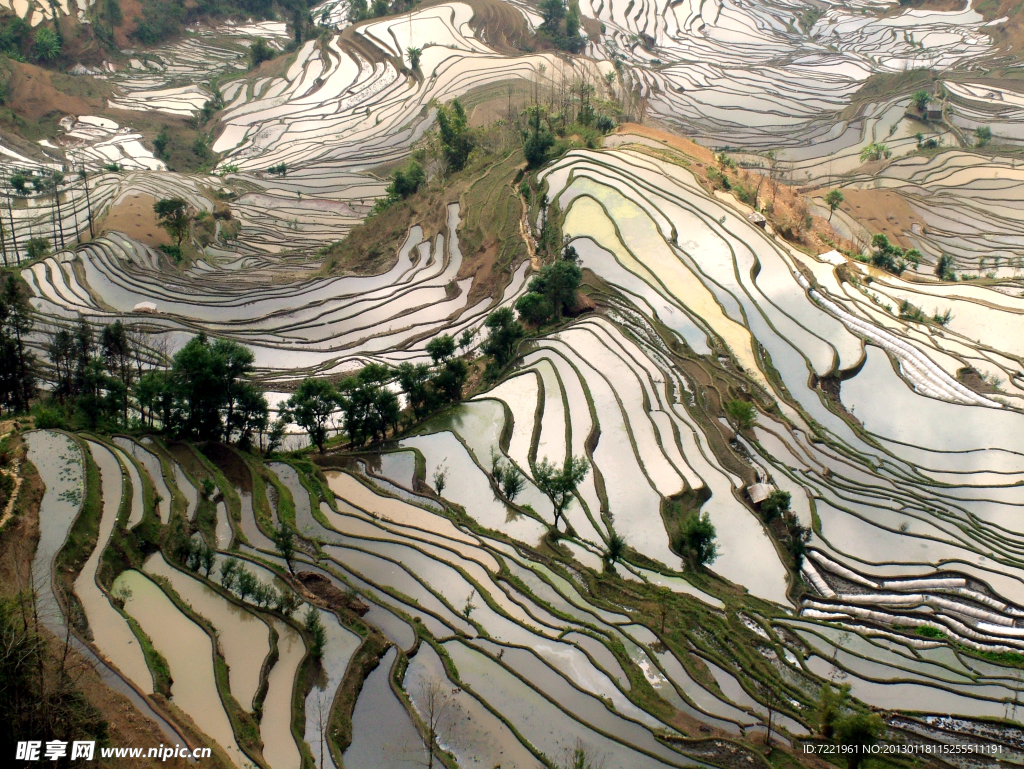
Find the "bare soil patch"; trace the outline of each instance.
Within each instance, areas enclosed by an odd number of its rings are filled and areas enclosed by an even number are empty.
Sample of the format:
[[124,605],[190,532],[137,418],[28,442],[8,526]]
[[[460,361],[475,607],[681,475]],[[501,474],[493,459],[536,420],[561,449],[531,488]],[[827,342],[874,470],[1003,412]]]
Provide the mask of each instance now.
[[912,230],[912,225],[917,224],[922,229],[926,226],[924,221],[916,214],[904,198],[892,191],[886,190],[861,190],[850,188],[843,188],[844,202],[839,208],[874,234],[881,233],[904,248],[914,247],[905,234]]
[[108,213],[98,224],[99,233],[115,231],[120,232],[144,244],[154,248],[163,245],[169,245],[173,243],[168,233],[159,226],[157,217],[153,209],[156,199],[144,193],[137,193],[128,195],[111,207]]
[[8,97],[5,104],[25,120],[38,120],[52,114],[69,115],[91,114],[103,108],[102,99],[88,99],[58,90],[52,82],[53,73],[30,64],[7,60],[6,65],[10,70]]

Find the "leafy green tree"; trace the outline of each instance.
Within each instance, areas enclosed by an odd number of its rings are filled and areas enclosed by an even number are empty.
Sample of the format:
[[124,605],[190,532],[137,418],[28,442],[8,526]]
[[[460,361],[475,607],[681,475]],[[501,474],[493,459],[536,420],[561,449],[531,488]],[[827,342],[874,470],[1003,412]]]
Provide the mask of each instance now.
[[292,529],[286,526],[282,525],[280,529],[276,530],[273,536],[275,547],[281,556],[286,562],[289,571],[293,571],[292,561],[295,551],[295,544],[294,533]]
[[873,253],[871,262],[876,266],[898,275],[906,269],[909,263],[920,265],[921,255],[917,249],[910,249],[905,251],[900,247],[890,242],[885,234],[879,233],[872,238]]
[[978,148],[986,145],[992,140],[992,132],[990,126],[981,126],[976,129],[977,144]]
[[237,574],[237,578],[236,587],[240,598],[243,602],[249,597],[255,594],[259,585],[259,581],[253,573],[243,566],[239,566]]
[[322,657],[327,642],[326,632],[321,619],[319,610],[312,606],[308,606],[304,621],[304,627],[310,638],[311,644],[309,651],[313,658],[318,659]]
[[839,208],[844,201],[844,196],[841,190],[837,189],[833,189],[826,194],[825,201],[830,210],[829,220],[830,222],[835,210]]
[[757,421],[757,412],[755,407],[750,403],[746,401],[736,399],[730,401],[725,404],[725,411],[737,429],[741,431],[752,428]]
[[947,254],[941,254],[937,262],[935,270],[936,276],[945,281],[952,281],[956,280],[955,265],[955,261],[953,257]]
[[409,67],[411,70],[415,70],[419,68],[422,52],[422,48],[418,47],[409,47],[406,51],[409,61]]
[[32,260],[44,258],[51,253],[51,243],[47,238],[37,236],[30,239],[26,245],[26,253],[29,259]]
[[29,302],[30,293],[27,286],[21,278],[8,273],[0,290],[0,407],[10,412],[27,411],[36,389],[36,366],[35,357],[28,348],[28,341],[33,329],[34,310]]
[[238,579],[238,572],[240,564],[236,558],[229,558],[221,564],[220,571],[220,581],[223,587],[229,591],[233,591]]
[[61,41],[57,33],[47,27],[39,27],[34,34],[33,49],[33,56],[38,60],[46,62],[50,62],[55,60],[61,55]]
[[480,347],[483,353],[492,357],[495,370],[502,370],[512,358],[517,345],[524,338],[525,334],[523,327],[515,318],[511,309],[507,307],[502,307],[492,312],[486,319],[484,323],[488,330],[488,337]]
[[510,464],[501,470],[500,474],[500,485],[502,492],[509,501],[513,501],[525,488],[526,482],[524,475],[516,466]]
[[766,523],[770,523],[777,518],[789,511],[791,502],[791,493],[776,489],[769,494],[768,498],[761,502],[760,509],[763,518]]
[[427,179],[422,165],[414,160],[411,160],[402,167],[393,172],[391,176],[391,181],[386,189],[388,199],[392,201],[408,198],[420,189]]
[[542,116],[545,109],[537,104],[527,109],[529,124],[529,131],[524,134],[524,155],[530,168],[539,168],[547,160],[549,151],[555,145],[555,137],[542,122]]
[[25,195],[28,191],[27,187],[29,179],[25,173],[21,172],[16,172],[10,176],[9,181],[12,187],[18,194]]
[[560,468],[546,459],[531,466],[534,482],[539,489],[548,497],[553,507],[554,515],[554,527],[557,531],[559,522],[566,509],[570,506],[579,485],[584,480],[590,469],[589,461],[583,456],[570,456]]
[[310,377],[304,380],[296,392],[287,400],[287,415],[308,433],[311,443],[316,445],[320,453],[324,453],[324,448],[328,435],[328,425],[339,404],[339,397],[329,380]]
[[142,419],[152,428],[157,419],[164,427],[170,423],[170,415],[173,399],[169,378],[167,372],[160,370],[151,370],[144,373],[137,381],[134,390],[135,399],[139,406]]
[[550,321],[554,313],[551,305],[547,298],[539,293],[530,291],[522,295],[515,303],[515,308],[522,320],[535,327],[539,327]]
[[114,28],[121,26],[123,22],[123,15],[121,6],[119,0],[105,0],[103,7],[105,17],[112,32]]
[[465,166],[474,145],[466,113],[459,99],[453,99],[449,104],[437,106],[437,117],[442,147],[449,171],[454,172],[461,171]]
[[430,399],[432,393],[429,385],[431,374],[431,368],[425,364],[412,364],[407,362],[400,365],[398,371],[398,383],[407,397],[408,403],[413,410],[414,415],[418,420],[431,411],[432,405]]
[[929,101],[931,100],[931,96],[928,91],[922,89],[914,92],[911,97],[912,102],[918,111],[923,113],[925,110]]
[[873,142],[867,145],[862,149],[860,157],[861,162],[875,161],[890,158],[892,153],[884,143]]
[[454,355],[456,348],[454,339],[449,334],[443,334],[434,338],[427,344],[425,349],[433,361],[435,365],[442,363],[450,358]]
[[627,545],[624,537],[613,531],[609,538],[606,551],[603,557],[603,559],[608,568],[614,568],[614,564],[619,561],[624,557]]
[[815,712],[817,730],[820,736],[825,739],[832,739],[835,735],[835,729],[844,712],[849,706],[850,684],[843,684],[837,689],[827,682],[822,685]]
[[250,44],[249,55],[250,69],[254,69],[264,62],[273,59],[276,55],[274,50],[262,38],[258,38]]
[[880,740],[886,733],[885,723],[880,715],[876,713],[855,713],[839,719],[835,726],[835,736],[840,745],[846,746],[851,749],[846,753],[847,759],[847,765],[849,769],[858,769],[870,752],[870,748]]
[[692,564],[702,566],[707,566],[714,562],[718,554],[716,540],[717,533],[708,513],[693,514],[686,519],[680,530],[675,543],[678,550],[682,552]]
[[353,444],[362,445],[368,440],[385,439],[388,428],[397,429],[400,412],[397,396],[385,384],[394,377],[393,372],[385,366],[378,364],[368,364],[357,375],[345,378],[338,386],[339,404],[343,415],[345,428]]
[[188,236],[192,218],[187,201],[181,198],[169,198],[159,200],[153,207],[158,219],[158,224],[174,238],[179,249],[184,239]]
[[542,268],[538,275],[533,278],[528,287],[529,292],[538,293],[545,297],[551,307],[556,320],[561,319],[564,313],[574,310],[576,293],[582,279],[582,272],[575,262],[568,259],[561,259]]

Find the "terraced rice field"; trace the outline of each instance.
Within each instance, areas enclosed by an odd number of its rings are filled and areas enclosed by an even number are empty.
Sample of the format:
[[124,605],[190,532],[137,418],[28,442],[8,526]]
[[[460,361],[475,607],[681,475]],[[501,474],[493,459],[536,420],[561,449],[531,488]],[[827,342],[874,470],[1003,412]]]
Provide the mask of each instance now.
[[[899,241],[922,252],[922,264],[898,276],[840,252],[812,253],[749,221],[750,207],[706,184],[707,162],[625,127],[602,147],[568,151],[537,173],[551,215],[578,254],[592,310],[522,344],[502,377],[404,436],[355,456],[274,459],[150,438],[29,433],[29,457],[46,484],[34,572],[53,628],[69,621],[80,646],[174,738],[215,745],[219,762],[240,767],[394,767],[427,762],[432,748],[458,767],[564,766],[579,745],[607,767],[743,766],[763,762],[758,740],[793,746],[814,734],[822,683],[849,683],[853,698],[883,713],[894,741],[985,741],[1019,764],[1024,627],[1024,283],[1024,169],[1019,164],[1024,86],[1015,76],[991,83],[982,65],[1001,61],[994,28],[972,4],[946,11],[862,2],[816,6],[786,2],[578,3],[592,28],[583,56],[508,52],[467,3],[447,2],[349,26],[346,3],[329,0],[311,11],[333,30],[299,46],[273,75],[246,74],[242,57],[251,38],[285,49],[285,23],[235,24],[192,33],[113,72],[116,109],[193,115],[218,88],[226,105],[216,124],[217,176],[169,172],[130,129],[90,115],[64,121],[60,144],[95,175],[62,193],[60,213],[41,198],[17,199],[8,215],[19,233],[46,232],[59,216],[67,247],[22,269],[42,324],[140,322],[150,333],[149,364],[201,331],[251,347],[261,379],[280,401],[302,375],[347,375],[368,363],[426,363],[431,339],[474,331],[469,356],[483,356],[484,318],[526,294],[535,267],[528,258],[500,267],[500,279],[480,291],[466,196],[448,201],[436,233],[417,222],[379,275],[324,276],[317,249],[346,235],[384,194],[386,174],[434,127],[437,104],[492,88],[554,92],[561,82],[584,77],[621,104],[643,102],[647,118],[754,165],[779,149],[781,177],[828,217],[825,191],[892,192],[915,216]],[[226,198],[240,229],[228,239],[222,220],[200,258],[180,268],[159,251],[117,231],[87,240],[88,218],[136,195],[179,196],[207,214]],[[942,74],[945,151],[918,153],[910,93],[861,90],[922,68]],[[146,528],[169,540],[186,519],[212,552],[209,567],[190,568],[165,547],[112,579],[103,557]],[[796,520],[811,531],[798,567],[750,496],[757,483],[788,492]],[[585,455],[591,468],[552,538],[553,509],[532,468]],[[676,539],[683,519],[699,509],[717,529],[718,556],[708,571],[687,567]],[[69,582],[55,566],[70,532],[89,518],[96,543]],[[235,561],[288,604],[242,594],[221,571]],[[495,458],[522,471],[525,486],[513,501],[496,492]],[[869,230],[854,207],[835,212],[835,233],[854,241]],[[755,405],[757,424],[741,431],[723,414],[735,398]],[[964,138],[989,124],[1003,149],[987,153]],[[881,140],[894,152],[889,162],[861,163],[861,149]],[[287,562],[272,541],[282,524],[300,535]],[[942,254],[962,276],[990,278],[940,282],[932,272]],[[527,30],[541,23],[532,5],[508,3]],[[542,233],[540,219],[521,226],[529,255]],[[306,612],[324,627],[323,649],[313,651]],[[615,568],[605,560],[614,536],[627,550]],[[423,48],[417,72],[406,66],[409,46]],[[430,481],[446,467],[449,481],[438,494]],[[44,169],[47,164],[12,156],[18,167]]]

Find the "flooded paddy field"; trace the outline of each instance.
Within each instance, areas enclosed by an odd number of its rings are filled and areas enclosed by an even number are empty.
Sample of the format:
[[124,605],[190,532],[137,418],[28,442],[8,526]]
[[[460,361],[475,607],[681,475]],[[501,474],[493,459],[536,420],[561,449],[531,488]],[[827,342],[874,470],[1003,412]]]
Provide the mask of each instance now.
[[[90,188],[69,186],[58,206],[18,197],[7,217],[17,232],[59,227],[66,244],[20,268],[42,327],[139,323],[148,332],[144,366],[160,366],[197,332],[247,345],[275,412],[307,374],[339,379],[373,362],[396,370],[431,361],[430,341],[467,332],[460,353],[473,368],[472,395],[367,447],[345,444],[340,419],[330,421],[331,451],[319,455],[295,429],[278,455],[143,436],[141,427],[110,438],[40,429],[27,434],[28,457],[45,484],[33,570],[43,614],[103,664],[107,676],[188,744],[214,744],[219,765],[287,769],[405,766],[443,759],[448,767],[568,767],[579,750],[606,768],[759,765],[767,736],[787,752],[819,736],[822,687],[848,684],[854,711],[882,713],[895,743],[977,738],[1018,750],[1024,629],[1024,167],[1024,82],[1004,60],[1002,21],[976,3],[946,10],[881,3],[577,3],[588,36],[579,55],[515,49],[479,3],[447,2],[350,24],[347,4],[330,0],[311,10],[323,31],[295,45],[283,20],[203,26],[109,71],[119,123],[100,116],[70,115],[57,138],[90,173]],[[540,103],[580,81],[596,101],[616,105],[617,132],[527,169],[517,134],[503,151],[517,166],[502,184],[515,201],[521,256],[501,263],[477,230],[479,198],[460,188],[407,228],[370,273],[326,268],[326,253],[369,217],[396,167],[434,140],[438,106],[459,97],[504,115],[494,96],[535,91]],[[583,280],[572,315],[533,329],[493,378],[485,372],[489,314],[516,306],[559,237],[576,252]],[[88,238],[90,210],[108,215],[138,196],[179,198],[213,223],[213,237],[182,265],[140,236],[111,230]],[[217,91],[224,104],[211,120],[209,173],[172,172],[130,125],[131,113],[194,117]],[[832,233],[834,251],[782,236],[785,222],[757,220],[781,187],[805,202],[804,231]],[[559,510],[537,467],[584,456],[588,471]],[[695,568],[685,524],[704,515],[715,530],[716,558]],[[921,258],[896,271],[872,261],[879,232]],[[510,28],[535,34],[543,20],[531,3],[496,3]],[[244,58],[256,38],[278,56],[270,68],[250,70]],[[83,529],[90,544],[71,573],[61,555]],[[773,519],[757,494],[788,493],[787,511]],[[913,106],[924,82],[940,116]],[[502,467],[522,479],[514,494],[503,488]],[[46,169],[53,158],[24,158],[25,169]],[[848,201],[831,209],[825,195],[846,189]],[[42,332],[26,340],[46,360]]]

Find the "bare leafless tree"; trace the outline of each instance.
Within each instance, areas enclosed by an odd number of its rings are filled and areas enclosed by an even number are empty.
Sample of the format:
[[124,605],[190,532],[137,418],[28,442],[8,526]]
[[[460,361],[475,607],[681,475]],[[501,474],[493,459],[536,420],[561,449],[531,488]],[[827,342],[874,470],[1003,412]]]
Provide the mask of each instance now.
[[443,726],[450,721],[458,707],[455,696],[459,690],[450,687],[448,681],[435,677],[430,677],[421,681],[418,690],[417,705],[427,733],[427,768],[432,769],[435,761],[435,755],[439,748],[438,735]]

